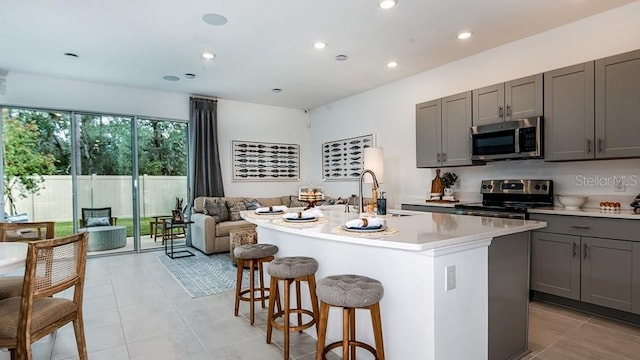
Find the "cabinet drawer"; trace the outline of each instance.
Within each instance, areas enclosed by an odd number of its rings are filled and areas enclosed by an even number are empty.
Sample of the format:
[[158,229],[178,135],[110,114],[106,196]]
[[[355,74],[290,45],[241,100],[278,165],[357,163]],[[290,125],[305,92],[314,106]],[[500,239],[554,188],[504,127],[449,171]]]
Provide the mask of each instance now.
[[574,235],[636,241],[640,241],[640,222],[636,220],[617,219],[579,216],[555,215],[537,214],[530,214],[530,220],[547,221],[547,227],[537,231]]

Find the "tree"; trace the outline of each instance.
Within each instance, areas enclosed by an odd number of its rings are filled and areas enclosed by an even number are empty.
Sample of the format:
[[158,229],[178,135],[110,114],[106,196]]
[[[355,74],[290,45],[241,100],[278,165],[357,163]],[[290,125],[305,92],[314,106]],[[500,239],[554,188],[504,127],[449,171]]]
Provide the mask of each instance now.
[[29,194],[38,194],[40,190],[44,188],[44,175],[55,173],[55,157],[50,154],[44,154],[39,151],[39,142],[40,134],[36,123],[25,123],[15,118],[3,120],[4,170],[4,185],[6,200],[12,215],[16,213],[14,201],[15,192],[23,199]]

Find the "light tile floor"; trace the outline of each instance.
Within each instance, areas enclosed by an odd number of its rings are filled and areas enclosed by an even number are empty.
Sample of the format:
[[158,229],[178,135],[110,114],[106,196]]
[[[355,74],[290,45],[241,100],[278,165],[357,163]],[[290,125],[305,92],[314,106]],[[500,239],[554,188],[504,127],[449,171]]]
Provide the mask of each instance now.
[[[88,259],[87,265],[84,309],[87,344],[90,360],[158,359],[271,360],[282,360],[282,336],[280,331],[274,331],[274,345],[265,344],[266,311],[258,308],[255,326],[248,325],[248,303],[241,304],[241,316],[233,317],[233,292],[191,299],[156,258],[162,252],[150,252]],[[530,305],[530,347],[533,352],[524,359],[531,360],[580,359],[604,359],[609,360],[640,359],[640,328],[537,302]],[[50,336],[34,344],[35,359],[48,359],[51,350],[53,359],[78,359],[72,326],[67,325],[58,332],[53,349]],[[307,335],[291,334],[292,360],[315,360],[315,340]],[[340,357],[330,356],[332,360]]]

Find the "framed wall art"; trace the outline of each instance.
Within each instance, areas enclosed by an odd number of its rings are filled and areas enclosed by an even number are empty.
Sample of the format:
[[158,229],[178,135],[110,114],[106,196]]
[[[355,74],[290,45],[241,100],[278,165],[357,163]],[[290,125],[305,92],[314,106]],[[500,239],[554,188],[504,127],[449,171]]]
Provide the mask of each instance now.
[[364,164],[364,149],[368,147],[375,147],[375,139],[373,134],[361,136],[322,143],[322,162],[323,180],[357,180],[363,170]]
[[275,143],[232,140],[232,151],[233,181],[298,181],[300,177],[300,146],[296,144]]

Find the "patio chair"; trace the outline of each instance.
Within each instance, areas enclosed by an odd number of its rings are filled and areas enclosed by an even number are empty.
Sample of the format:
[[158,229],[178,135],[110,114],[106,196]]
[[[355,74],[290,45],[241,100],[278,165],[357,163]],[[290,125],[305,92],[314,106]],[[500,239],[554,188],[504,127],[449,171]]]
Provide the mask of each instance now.
[[117,217],[112,217],[111,207],[106,207],[102,208],[81,208],[82,216],[80,220],[80,227],[82,228],[86,227],[101,226],[112,226],[116,225],[117,221]]
[[[32,359],[31,344],[67,324],[73,322],[79,358],[84,360],[88,358],[87,353],[82,312],[82,307],[87,245],[87,233],[80,233],[65,237],[29,242],[27,256],[22,296],[9,298],[0,301],[0,348],[10,348],[12,359]],[[53,297],[53,295],[73,287],[73,298]]]
[[[55,222],[24,222],[20,223],[0,223],[0,241],[22,241],[48,239],[52,239],[54,236]],[[11,297],[21,296],[23,285],[23,276],[6,276],[0,278],[0,300]]]

